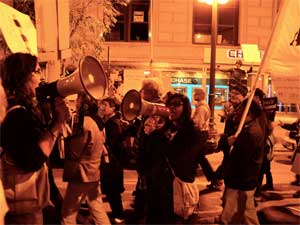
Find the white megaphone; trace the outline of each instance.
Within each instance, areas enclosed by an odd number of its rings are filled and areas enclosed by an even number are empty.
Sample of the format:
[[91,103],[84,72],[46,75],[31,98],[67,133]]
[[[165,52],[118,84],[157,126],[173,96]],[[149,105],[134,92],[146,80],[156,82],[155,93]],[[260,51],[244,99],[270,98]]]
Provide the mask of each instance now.
[[98,61],[98,60],[91,56],[86,56],[80,59],[79,68],[70,75],[66,77],[62,78],[50,83],[41,82],[36,89],[36,94],[39,106],[42,112],[45,125],[51,127],[54,121],[54,99],[59,96],[64,98],[70,95],[85,92],[94,99],[99,100],[104,96],[106,90],[107,84],[107,77],[102,66]]
[[84,56],[79,63],[79,68],[70,75],[66,77],[62,78],[50,83],[41,82],[39,86],[36,89],[36,93],[37,99],[39,103],[48,102],[53,99],[60,96],[64,98],[70,95],[82,92],[85,92],[93,98],[99,100],[104,96],[106,90],[107,84],[107,77],[102,66],[98,61],[98,60],[91,56]]
[[129,90],[125,95],[121,103],[121,111],[122,115],[125,120],[130,121],[134,120],[138,115],[147,115],[149,116],[154,115],[158,115],[166,117],[170,116],[169,115],[169,110],[164,104],[156,103],[149,102],[142,99],[140,94],[138,91],[134,90]]

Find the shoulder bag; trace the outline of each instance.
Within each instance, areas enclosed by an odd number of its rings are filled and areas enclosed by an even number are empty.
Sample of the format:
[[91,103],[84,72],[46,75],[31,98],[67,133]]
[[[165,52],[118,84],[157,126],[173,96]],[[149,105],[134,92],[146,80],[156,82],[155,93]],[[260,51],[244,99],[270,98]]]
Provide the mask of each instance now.
[[185,182],[176,176],[174,171],[167,157],[165,157],[168,165],[174,177],[173,184],[173,197],[174,213],[179,216],[187,220],[189,216],[192,215],[195,209],[198,205],[199,199],[199,190],[196,183],[195,182],[191,183]]

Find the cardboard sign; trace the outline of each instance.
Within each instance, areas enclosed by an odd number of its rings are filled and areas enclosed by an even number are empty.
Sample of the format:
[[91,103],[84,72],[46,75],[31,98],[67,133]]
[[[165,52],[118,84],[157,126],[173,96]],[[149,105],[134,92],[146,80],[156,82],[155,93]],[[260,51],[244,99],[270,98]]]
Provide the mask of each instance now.
[[9,6],[5,4],[0,2],[0,28],[2,32],[4,38],[8,46],[12,53],[21,52],[25,53],[29,53],[37,56],[37,37],[36,30],[29,16],[20,12]]
[[278,100],[277,97],[272,97],[268,98],[264,98],[262,102],[264,110],[266,111],[268,119],[271,121],[274,121],[275,117],[276,110],[277,108],[277,104]]
[[243,52],[243,58],[245,62],[256,63],[260,63],[261,61],[260,51],[259,50],[257,45],[255,44],[241,44]]

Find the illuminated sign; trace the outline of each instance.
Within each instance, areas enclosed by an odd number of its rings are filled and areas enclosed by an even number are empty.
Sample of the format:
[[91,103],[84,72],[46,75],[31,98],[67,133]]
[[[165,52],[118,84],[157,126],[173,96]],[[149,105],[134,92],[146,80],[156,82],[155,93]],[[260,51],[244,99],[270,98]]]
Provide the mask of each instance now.
[[186,84],[200,84],[202,83],[202,79],[201,78],[187,77],[172,77],[172,84],[179,84],[177,83]]
[[[243,59],[244,58],[242,49],[228,49],[226,53],[227,58],[231,59],[235,59],[239,58]],[[260,58],[262,59],[264,51],[263,53],[263,51],[259,51],[260,53]]]
[[[230,64],[234,64],[237,59],[244,59],[243,52],[243,50],[241,49],[233,49],[221,48],[217,48],[216,51],[216,63]],[[210,48],[204,48],[204,63],[210,63],[210,58],[211,52]],[[261,59],[263,58],[264,51],[260,51],[259,50]],[[252,63],[258,65],[260,64],[257,62]]]

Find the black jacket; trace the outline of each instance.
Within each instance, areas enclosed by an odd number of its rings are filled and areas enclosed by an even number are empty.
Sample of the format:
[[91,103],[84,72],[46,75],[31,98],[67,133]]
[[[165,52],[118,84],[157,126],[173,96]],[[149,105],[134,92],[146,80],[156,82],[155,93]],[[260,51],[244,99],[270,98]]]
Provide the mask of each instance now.
[[121,162],[122,131],[120,125],[120,121],[117,115],[115,115],[107,120],[104,125],[105,127],[106,139],[105,144],[109,154],[109,158],[110,162],[109,164],[103,165],[101,173],[101,188],[103,193],[108,194],[106,193],[117,192],[122,193],[124,190],[124,181],[123,168]]
[[201,131],[194,127],[194,122],[190,121],[176,131],[177,132],[171,141],[168,137],[168,133],[171,125],[168,123],[162,128],[151,133],[147,139],[145,144],[144,171],[146,177],[148,201],[148,223],[153,224],[172,224],[174,219],[173,214],[173,176],[166,160],[166,156],[177,177],[186,182],[193,182],[195,177],[199,159],[205,145],[206,140]]
[[258,118],[251,121],[245,124],[241,132],[238,136],[234,144],[231,153],[227,157],[224,163],[224,177],[225,185],[233,189],[242,190],[253,190],[257,185],[259,173],[261,166],[264,154],[264,133],[259,124]]

